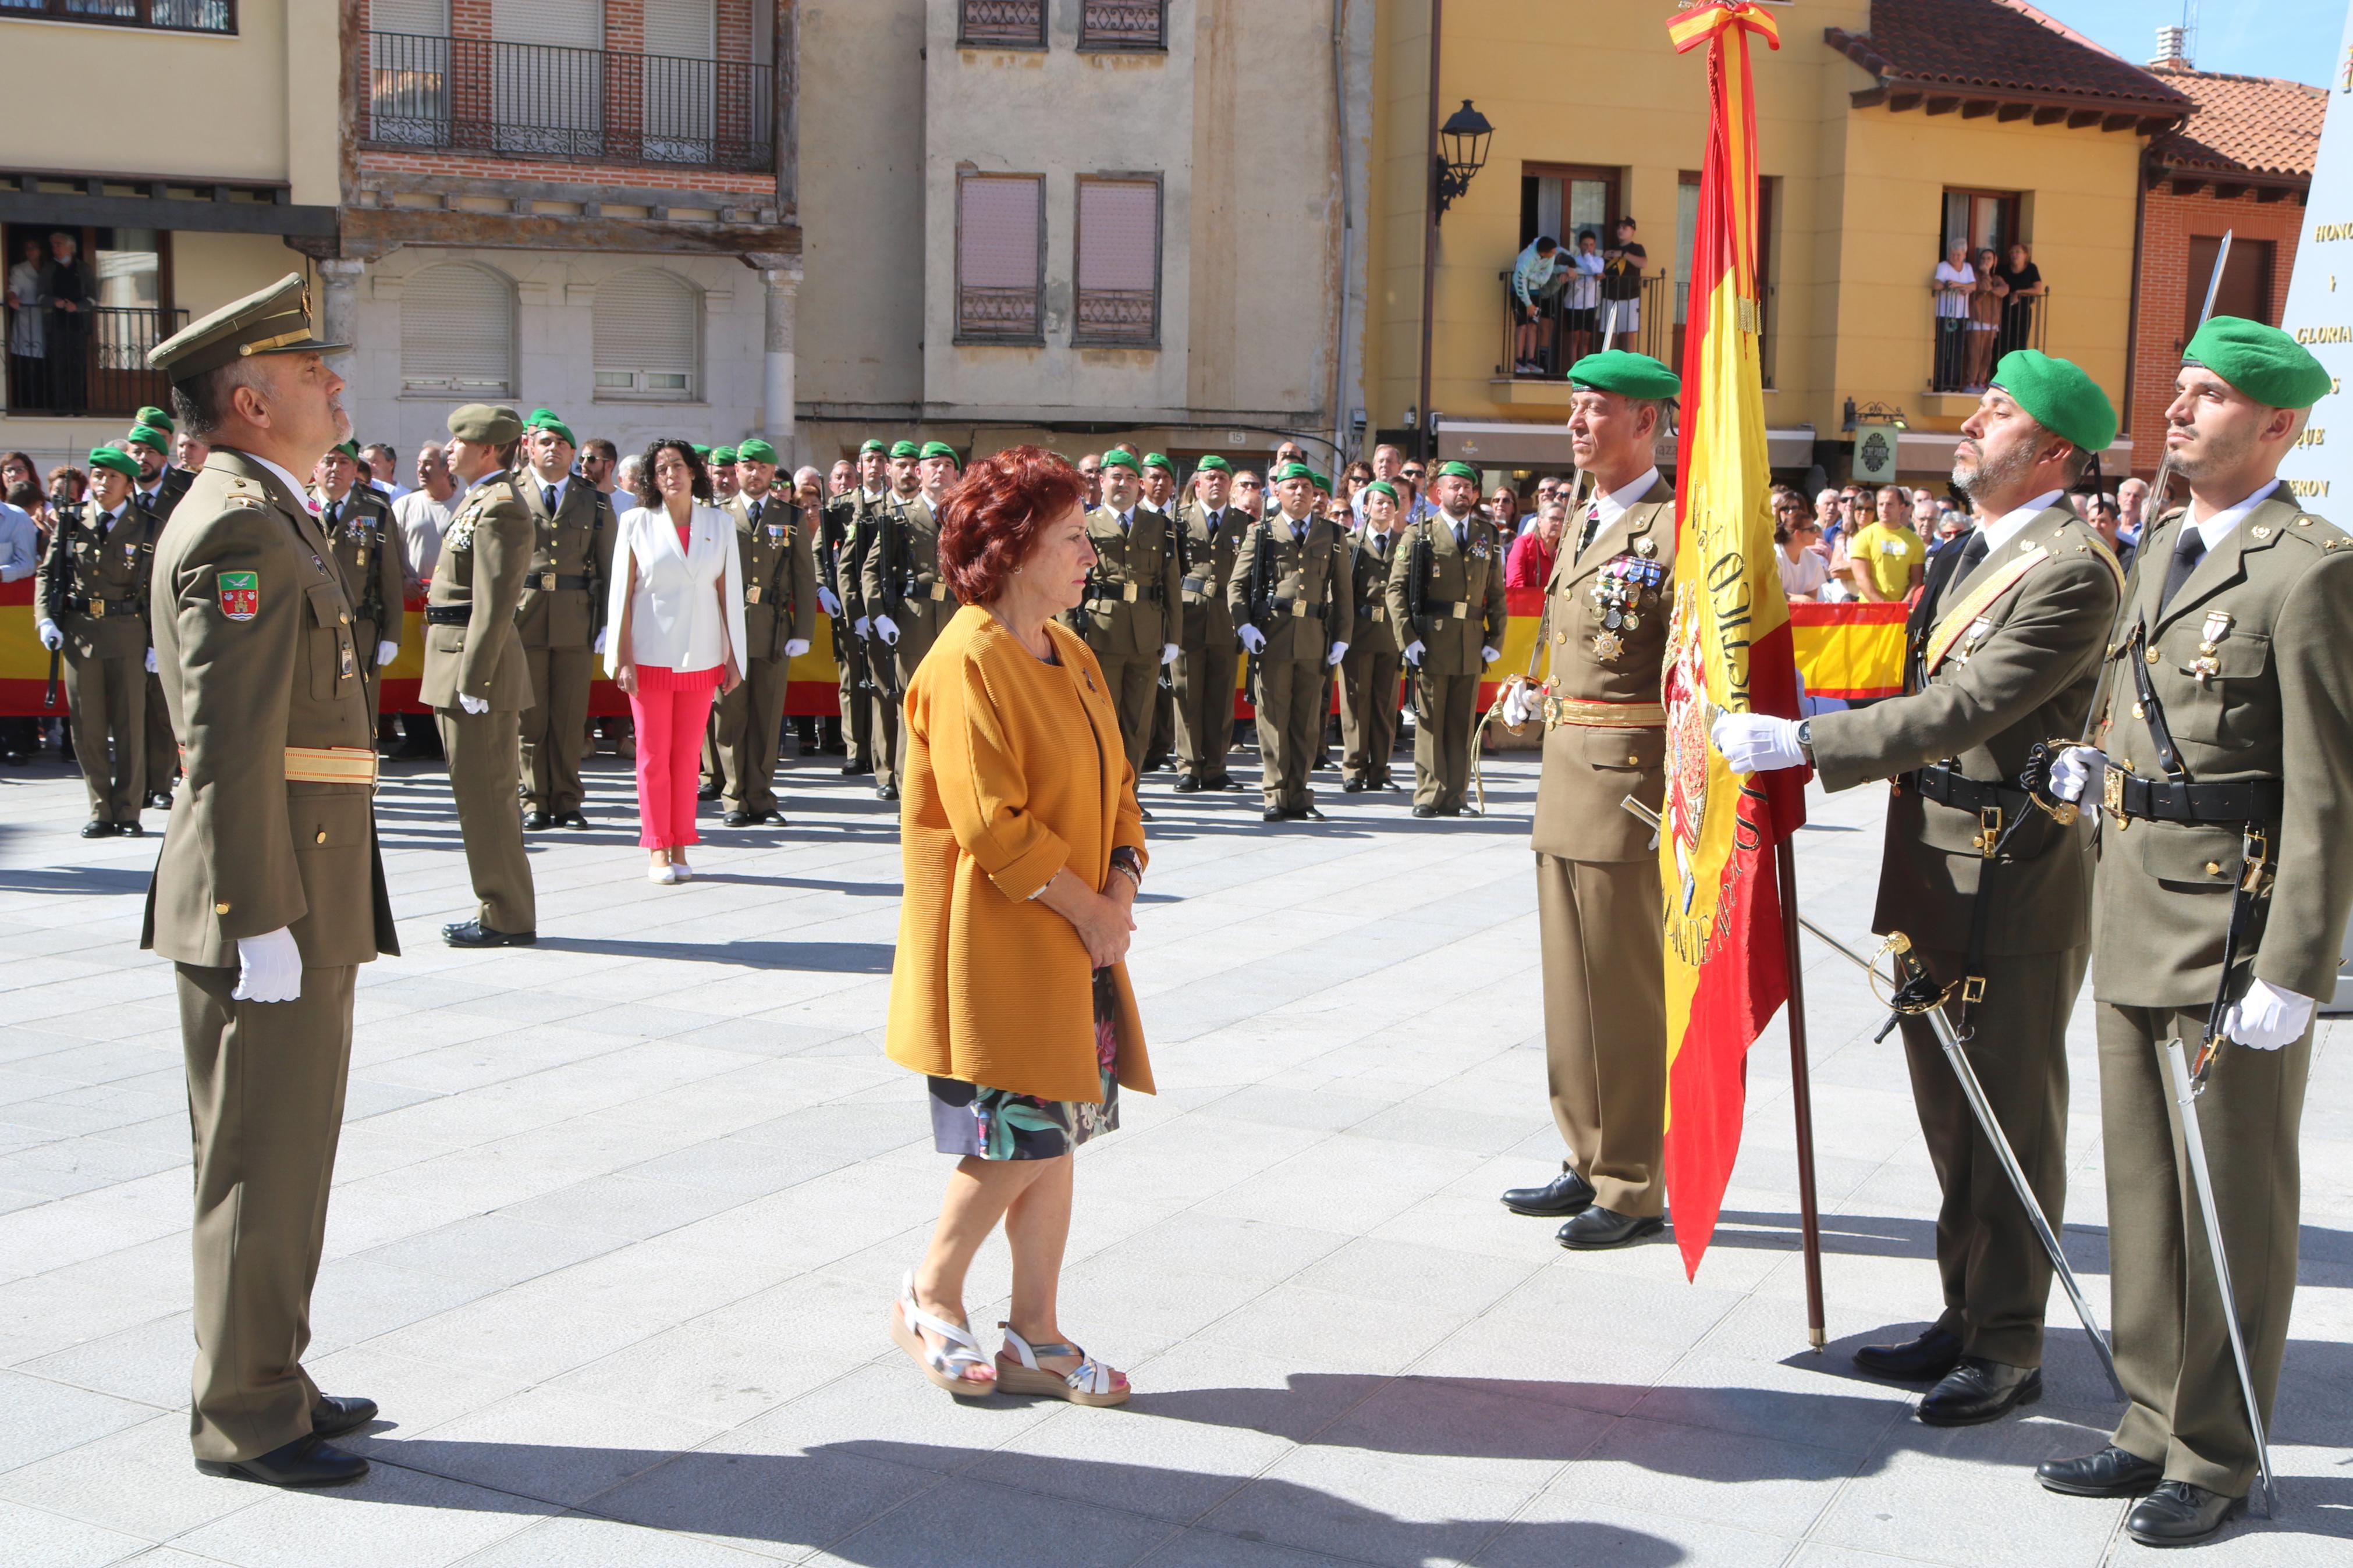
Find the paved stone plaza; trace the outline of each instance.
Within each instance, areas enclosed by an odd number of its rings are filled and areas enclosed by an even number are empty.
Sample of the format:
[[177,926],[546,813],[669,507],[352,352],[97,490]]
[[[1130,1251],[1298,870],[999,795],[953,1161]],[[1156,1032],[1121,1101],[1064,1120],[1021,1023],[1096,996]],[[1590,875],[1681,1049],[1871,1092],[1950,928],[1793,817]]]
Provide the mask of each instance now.
[[[2045,1495],[2028,1468],[2096,1445],[2115,1411],[2088,1345],[2054,1289],[2049,1396],[2023,1420],[1939,1432],[1910,1418],[1915,1394],[1854,1376],[1844,1352],[1932,1311],[1934,1190],[1901,1059],[1852,967],[1810,945],[1808,972],[1831,1353],[1806,1350],[1786,1039],[1777,1026],[1755,1053],[1746,1151],[1696,1285],[1670,1245],[1571,1256],[1494,1194],[1546,1176],[1560,1152],[1544,1101],[1526,762],[1497,763],[1490,819],[1414,823],[1401,795],[1345,796],[1319,775],[1327,824],[1265,829],[1253,794],[1202,799],[1147,783],[1155,855],[1132,962],[1163,1094],[1124,1100],[1124,1128],[1082,1155],[1063,1322],[1139,1389],[1122,1411],[1007,1398],[957,1408],[887,1342],[885,1308],[921,1247],[943,1183],[917,1079],[881,1055],[899,887],[894,812],[819,759],[786,772],[787,827],[712,833],[684,889],[644,882],[628,774],[606,758],[592,779],[594,830],[534,837],[542,942],[523,953],[452,952],[437,927],[472,911],[443,774],[399,764],[378,805],[405,956],[363,969],[348,1112],[309,1365],[324,1389],[380,1399],[370,1479],[345,1491],[299,1496],[196,1475],[188,1458],[188,1136],[170,970],[135,947],[153,842],[81,842],[82,789],[52,758],[0,781],[0,1563],[317,1565],[1110,1564],[1267,1568],[1343,1563],[1662,1568],[1670,1564],[2083,1564],[2137,1561],[2117,1505]],[[2342,1034],[2322,1041],[2306,1125],[2303,1281],[2276,1423],[2284,1516],[2237,1527],[2200,1563],[2344,1563],[2353,1535],[2353,1065]],[[1864,789],[1816,806],[1799,853],[1806,910],[1858,942],[1868,925],[1882,797]],[[2087,1006],[2078,1013],[2067,1244],[2096,1306],[2106,1307],[2106,1241]],[[985,1255],[969,1304],[976,1327],[1003,1312],[1003,1247]]]

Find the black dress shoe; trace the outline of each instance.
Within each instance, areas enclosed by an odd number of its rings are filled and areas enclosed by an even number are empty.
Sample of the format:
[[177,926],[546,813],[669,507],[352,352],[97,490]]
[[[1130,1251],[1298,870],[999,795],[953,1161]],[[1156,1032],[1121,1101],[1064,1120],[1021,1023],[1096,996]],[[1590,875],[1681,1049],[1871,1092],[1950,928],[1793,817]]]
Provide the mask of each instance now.
[[723,784],[713,783],[701,786],[698,791],[697,798],[699,802],[710,802],[718,800],[723,793]]
[[2216,1535],[2227,1522],[2245,1510],[2245,1498],[2228,1498],[2185,1481],[2165,1480],[2129,1512],[2125,1531],[2137,1542],[2151,1547],[2173,1547],[2197,1543]]
[[1146,822],[1155,820],[1152,813],[1139,804],[1138,810],[1140,819]]
[[1366,786],[1361,779],[1348,778],[1344,781],[1342,785],[1343,793],[1354,795],[1364,792]]
[[337,1396],[322,1394],[311,1411],[312,1436],[322,1438],[332,1438],[364,1426],[377,1417],[379,1405],[374,1401],[361,1396]]
[[2162,1481],[2162,1466],[2110,1444],[2093,1454],[2071,1459],[2043,1461],[2036,1469],[2037,1479],[2048,1490],[2067,1495],[2094,1498],[2139,1497],[2149,1493]]
[[1417,818],[1426,819],[1434,817],[1439,815],[1436,807],[1430,805],[1417,805],[1411,808],[1411,816]]
[[1289,814],[1282,807],[1269,805],[1262,810],[1262,821],[1269,823],[1280,823],[1289,819]]
[[1597,1196],[1591,1184],[1565,1163],[1560,1173],[1543,1185],[1505,1190],[1501,1195],[1502,1203],[1514,1213],[1541,1217],[1567,1217],[1580,1213],[1591,1205]]
[[115,836],[128,837],[142,837],[144,834],[143,826],[140,822],[134,820],[114,824]]
[[1924,1425],[1951,1426],[1980,1424],[1996,1420],[2016,1408],[2038,1402],[2042,1394],[2041,1369],[2017,1367],[1966,1354],[1924,1399],[1917,1415]]
[[205,1474],[248,1480],[286,1488],[314,1488],[345,1484],[364,1478],[370,1470],[367,1459],[334,1447],[313,1433],[262,1455],[237,1461],[196,1460],[196,1468]]
[[839,772],[845,776],[854,776],[865,772],[870,771],[856,762],[845,762]]
[[526,831],[540,831],[547,829],[553,826],[554,820],[551,814],[543,810],[533,810],[525,816],[523,826]]
[[885,783],[879,785],[876,790],[877,798],[888,801],[900,799],[900,790],[894,784]]
[[167,791],[150,791],[145,797],[145,804],[148,808],[168,810],[172,803],[172,795]]
[[1663,1230],[1666,1225],[1663,1216],[1630,1216],[1597,1205],[1585,1209],[1558,1229],[1556,1239],[1563,1247],[1580,1250],[1604,1249],[1627,1245]]
[[845,768],[845,772],[861,775],[871,775],[876,770],[871,761],[861,761],[853,766]]
[[1178,778],[1173,786],[1174,793],[1187,794],[1198,792],[1204,787],[1200,781],[1189,775]]
[[725,813],[722,819],[723,825],[731,827],[740,827],[751,826],[758,820],[754,814],[739,809]]
[[1317,808],[1311,805],[1306,806],[1293,809],[1290,814],[1294,819],[1322,821],[1326,819],[1324,815]]
[[554,819],[555,826],[571,827],[577,829],[587,829],[590,825],[583,813],[577,809],[558,815]]
[[1222,777],[1209,783],[1208,786],[1222,792],[1239,792],[1244,787],[1240,783],[1229,777]]
[[1852,1361],[1859,1369],[1876,1376],[1897,1381],[1937,1381],[1952,1371],[1960,1359],[1961,1345],[1957,1336],[1946,1330],[1933,1326],[1913,1340],[1894,1344],[1862,1346],[1853,1352]]
[[448,945],[467,948],[484,948],[535,944],[535,931],[504,932],[485,926],[478,920],[444,925],[442,933]]
[[79,836],[86,839],[93,839],[117,836],[117,828],[113,822],[92,820],[85,825]]

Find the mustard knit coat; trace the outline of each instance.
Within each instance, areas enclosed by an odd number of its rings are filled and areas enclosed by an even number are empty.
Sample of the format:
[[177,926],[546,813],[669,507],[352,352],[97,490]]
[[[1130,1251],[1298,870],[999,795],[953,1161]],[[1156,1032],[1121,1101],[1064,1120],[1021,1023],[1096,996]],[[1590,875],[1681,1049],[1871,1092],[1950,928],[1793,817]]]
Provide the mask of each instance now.
[[[982,607],[959,609],[914,673],[903,703],[907,764],[901,814],[904,889],[887,1026],[886,1054],[913,1070],[1048,1100],[1100,1101],[1090,961],[1075,928],[1032,896],[1065,868],[1092,889],[1103,888],[1116,847],[1145,852],[1142,822],[1115,710],[1096,657],[1076,634],[1049,624],[1060,664],[1043,663]],[[1118,1000],[1117,1082],[1125,1089],[1154,1091],[1133,990],[1124,963],[1112,971]]]

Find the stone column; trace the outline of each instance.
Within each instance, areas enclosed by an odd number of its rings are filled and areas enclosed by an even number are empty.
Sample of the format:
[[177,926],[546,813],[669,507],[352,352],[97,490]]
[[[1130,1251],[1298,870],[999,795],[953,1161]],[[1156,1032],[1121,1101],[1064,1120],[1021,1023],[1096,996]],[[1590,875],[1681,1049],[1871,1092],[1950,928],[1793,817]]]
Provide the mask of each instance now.
[[[351,344],[356,349],[357,289],[364,271],[364,262],[355,258],[336,258],[322,259],[318,264],[324,287],[316,330],[325,341]],[[353,376],[354,355],[348,352],[332,356],[332,368],[348,381]]]
[[787,474],[799,459],[796,440],[795,329],[798,288],[804,273],[799,256],[776,257],[782,265],[762,268],[761,275],[765,287],[765,319],[764,368],[764,434],[779,453],[781,466]]

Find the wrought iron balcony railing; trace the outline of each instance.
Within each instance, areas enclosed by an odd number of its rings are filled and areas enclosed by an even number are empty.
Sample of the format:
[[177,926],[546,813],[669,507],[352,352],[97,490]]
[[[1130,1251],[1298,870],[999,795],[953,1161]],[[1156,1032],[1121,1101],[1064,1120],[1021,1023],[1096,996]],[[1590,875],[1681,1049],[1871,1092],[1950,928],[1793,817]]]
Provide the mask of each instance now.
[[[147,368],[147,352],[187,324],[187,310],[146,307],[93,307],[75,311],[32,306],[41,319],[40,354],[10,355],[7,409],[16,414],[42,413],[69,416],[128,416],[142,405],[164,404],[168,389],[164,374]],[[7,310],[12,327],[19,310]]]
[[758,170],[774,166],[776,72],[769,66],[429,36],[371,33],[361,139],[373,147],[443,150],[568,162]]

